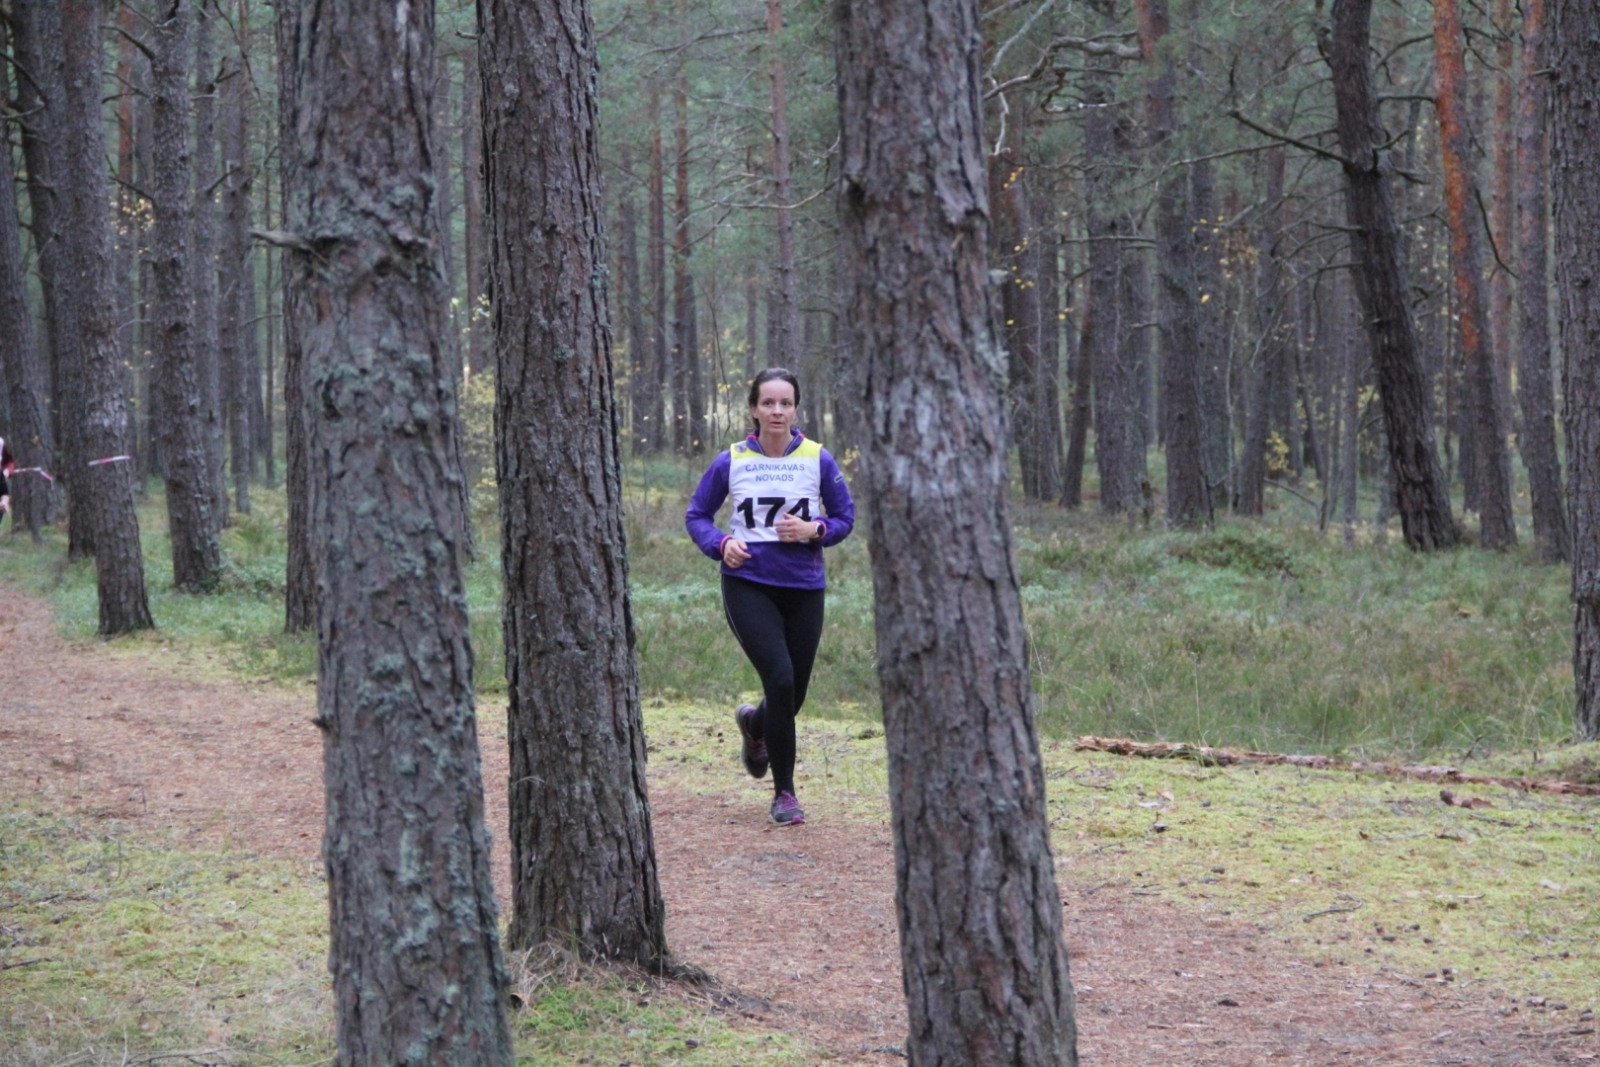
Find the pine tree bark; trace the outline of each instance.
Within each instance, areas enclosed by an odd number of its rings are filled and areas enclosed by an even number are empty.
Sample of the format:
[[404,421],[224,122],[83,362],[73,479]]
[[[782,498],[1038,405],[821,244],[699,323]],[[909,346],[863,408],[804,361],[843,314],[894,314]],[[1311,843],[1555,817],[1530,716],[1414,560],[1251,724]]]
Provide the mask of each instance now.
[[93,526],[89,513],[85,443],[82,433],[64,431],[63,426],[82,427],[85,419],[81,324],[77,319],[79,278],[69,264],[71,250],[65,237],[67,148],[72,120],[66,110],[65,61],[61,4],[29,0],[13,6],[14,48],[18,64],[32,75],[17,79],[19,113],[29,117],[22,124],[22,146],[27,175],[30,220],[44,309],[47,379],[50,388],[47,418],[58,466],[55,472],[64,496],[68,520],[68,558],[76,561],[94,555]]
[[1459,0],[1433,0],[1433,22],[1436,51],[1436,98],[1439,117],[1445,206],[1450,233],[1453,279],[1465,370],[1472,399],[1472,426],[1480,494],[1480,541],[1484,548],[1506,548],[1516,544],[1509,461],[1505,445],[1505,417],[1501,405],[1502,387],[1496,382],[1496,358],[1493,352],[1483,288],[1481,218],[1475,200],[1466,100],[1465,39],[1460,20]]
[[990,327],[992,295],[987,276],[988,215],[978,68],[982,33],[974,0],[842,0],[837,6],[843,256],[850,266],[848,316],[863,417],[862,472],[870,514],[879,668],[888,751],[902,965],[909,1014],[908,1061],[916,1067],[1077,1064],[1073,1003],[1045,812],[1045,787],[1033,718],[1026,636],[1006,497],[1005,364]]
[[683,457],[692,454],[691,441],[694,435],[689,390],[689,351],[686,343],[692,312],[689,302],[689,153],[687,75],[680,67],[675,93],[675,150],[672,256],[673,292],[672,333],[669,351],[674,452]]
[[1585,0],[1549,0],[1549,67],[1553,71],[1551,95],[1551,162],[1556,272],[1559,295],[1573,563],[1575,714],[1575,736],[1581,740],[1600,740],[1600,246],[1592,239],[1600,224],[1600,52],[1593,44],[1600,36],[1600,7]]
[[[638,251],[637,214],[632,188],[629,184],[619,200],[619,263],[623,285],[624,315],[626,319],[629,363],[630,421],[630,445],[633,456],[647,455],[649,451],[649,427],[650,395],[654,385],[644,317],[643,292]],[[626,184],[632,181],[632,162],[628,147],[623,145],[621,169]]]
[[[14,528],[27,529],[36,545],[41,539],[40,528],[50,521],[53,505],[53,484],[41,472],[53,472],[55,467],[47,420],[42,370],[27,293],[28,282],[22,251],[21,230],[12,155],[8,143],[0,156],[0,336],[7,340],[0,348],[0,371],[6,378],[5,397],[8,409],[6,432],[18,469],[9,481]],[[8,80],[0,77],[0,105],[10,111],[15,105],[8,92]],[[4,24],[0,22],[0,50],[7,44]]]
[[[1093,57],[1085,83],[1086,101],[1090,106],[1084,117],[1085,155],[1089,168],[1084,184],[1086,229],[1089,242],[1088,291],[1080,344],[1080,360],[1093,378],[1095,454],[1100,485],[1100,509],[1107,514],[1120,514],[1137,506],[1138,493],[1135,454],[1144,439],[1139,414],[1138,367],[1130,344],[1123,344],[1124,324],[1121,296],[1126,237],[1132,236],[1124,215],[1116,210],[1116,165],[1127,139],[1117,136],[1113,86],[1120,61],[1113,57]],[[1109,25],[1114,17],[1109,3],[1097,4],[1103,25]]]
[[[317,581],[310,504],[310,445],[304,377],[306,359],[304,339],[315,323],[314,309],[303,300],[304,287],[293,275],[293,263],[286,249],[282,258],[282,325],[287,517],[287,550],[285,584],[285,631],[292,634],[314,630],[317,624]],[[305,0],[291,0],[275,5],[275,26],[279,79],[280,218],[291,242],[309,226],[306,214],[306,169],[296,117],[298,106],[296,80],[284,74],[294,69],[300,49],[300,9]]]
[[214,504],[211,514],[219,530],[231,525],[225,462],[224,387],[219,335],[218,215],[216,198],[219,182],[217,127],[217,80],[216,23],[220,21],[216,0],[196,0],[194,115],[194,180],[192,284],[196,345],[206,437],[206,460]]
[[621,958],[658,968],[665,960],[664,912],[653,848],[622,507],[622,486],[604,258],[602,175],[597,145],[597,90],[593,24],[585,0],[483,0],[480,15],[488,200],[493,232],[494,335],[497,360],[497,466],[501,490],[506,656],[510,701],[513,909],[510,942],[519,947],[555,940],[594,958]]
[[998,333],[1008,359],[1008,408],[1011,436],[1018,453],[1023,496],[1030,500],[1041,500],[1040,415],[1035,401],[1038,388],[1040,314],[1036,251],[1032,246],[1030,207],[1024,179],[1025,168],[1018,160],[1015,151],[1008,148],[989,158],[989,200],[993,213],[993,265],[1005,275],[999,288]]
[[83,477],[83,509],[76,514],[90,523],[96,563],[100,634],[107,636],[153,627],[147,599],[134,498],[133,468],[129,454],[132,435],[127,403],[132,384],[118,344],[105,155],[106,146],[101,91],[103,56],[101,5],[95,0],[63,0],[60,6],[65,69],[62,228],[66,270],[73,274],[76,305],[67,311],[77,320],[78,363],[83,375],[84,417],[79,429],[90,465]]
[[154,324],[152,373],[166,416],[162,426],[166,499],[175,588],[188,593],[217,592],[222,576],[222,558],[213,511],[212,485],[207,465],[206,439],[190,283],[193,276],[189,137],[191,116],[188,70],[194,12],[188,0],[164,0],[154,14],[151,71],[153,173],[151,190],[153,225],[150,253],[154,290],[150,313]]
[[431,121],[434,27],[430,2],[379,11],[356,0],[283,3],[279,19],[290,19],[290,127],[299,142],[300,245],[287,257],[290,284],[309,313],[303,320],[312,524],[317,533],[318,724],[323,730],[327,822],[323,853],[330,901],[331,965],[340,1067],[418,1063],[512,1064],[506,975],[498,939],[473,703],[472,660],[462,576],[463,528],[454,438],[458,424],[435,205]]
[[1282,237],[1286,149],[1281,145],[1269,149],[1265,155],[1265,206],[1262,217],[1257,259],[1256,329],[1260,341],[1252,378],[1238,488],[1237,511],[1244,516],[1261,516],[1265,509],[1264,494],[1267,470],[1267,448],[1272,425],[1272,400],[1281,390],[1279,379],[1287,368],[1287,343],[1292,325],[1286,316],[1280,243]]
[[776,258],[773,264],[773,299],[769,307],[770,365],[794,368],[798,366],[800,324],[793,214],[794,193],[791,172],[787,115],[787,79],[779,38],[783,28],[782,0],[766,0],[766,26],[770,91],[769,118],[772,134],[773,195],[775,200]]
[[467,366],[473,375],[486,368],[489,360],[486,350],[487,325],[483,315],[482,301],[485,295],[483,258],[486,239],[483,220],[482,135],[480,80],[475,50],[469,49],[463,54],[462,137],[462,175],[464,222],[463,255],[466,278],[467,318]]
[[[665,167],[661,121],[660,88],[653,76],[649,84],[647,113],[650,130],[649,229],[647,244],[648,283],[650,287],[652,365],[654,384],[648,418],[651,428],[650,451],[657,454],[666,448],[669,440],[665,403],[670,382],[669,371],[666,247]],[[654,29],[657,12],[655,0],[647,0],[647,22]]]
[[[246,288],[250,255],[249,224],[252,181],[248,156],[248,119],[244,86],[246,75],[243,53],[231,54],[220,89],[222,95],[223,207],[223,235],[219,265],[219,359],[225,391],[225,423],[228,433],[228,457],[236,510],[243,515],[251,512],[250,483],[253,461],[250,394],[252,386],[245,333],[254,328],[248,304],[254,293]],[[247,26],[241,20],[234,31],[243,34]]]
[[1494,0],[1495,62],[1499,69],[1494,75],[1493,136],[1493,178],[1491,208],[1490,250],[1492,256],[1488,311],[1492,354],[1496,358],[1495,379],[1500,392],[1498,403],[1506,421],[1505,426],[1514,432],[1514,418],[1511,401],[1514,308],[1513,273],[1516,269],[1516,125],[1514,116],[1517,87],[1513,0]]
[[1177,150],[1176,63],[1171,44],[1163,45],[1169,26],[1166,0],[1138,0],[1139,34],[1144,57],[1154,65],[1147,100],[1152,155],[1156,165],[1166,168],[1156,190],[1155,219],[1161,328],[1161,387],[1165,414],[1163,425],[1167,459],[1166,514],[1169,525],[1184,527],[1210,526],[1214,516],[1206,458],[1201,372],[1208,358],[1199,317],[1198,290],[1187,168],[1167,167]]
[[1551,564],[1571,560],[1571,543],[1556,440],[1549,319],[1547,178],[1550,172],[1546,120],[1549,81],[1546,73],[1545,0],[1523,0],[1523,73],[1519,82],[1517,129],[1517,250],[1519,269],[1518,391],[1524,423],[1518,439],[1529,482],[1535,540],[1542,558]]
[[1384,414],[1389,464],[1406,543],[1418,551],[1453,547],[1460,540],[1435,446],[1427,379],[1423,370],[1409,299],[1410,290],[1394,206],[1385,136],[1380,124],[1369,62],[1371,0],[1333,0],[1331,33],[1325,45],[1334,84],[1338,134],[1344,161],[1347,209],[1357,267],[1354,276],[1366,319]]

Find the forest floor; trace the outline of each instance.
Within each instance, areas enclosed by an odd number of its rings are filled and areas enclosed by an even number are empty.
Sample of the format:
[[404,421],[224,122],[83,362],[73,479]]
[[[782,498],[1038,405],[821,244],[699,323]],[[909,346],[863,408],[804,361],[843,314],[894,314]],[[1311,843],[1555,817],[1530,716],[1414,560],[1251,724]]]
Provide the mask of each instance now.
[[[1592,1015],[1544,1010],[1442,980],[1421,980],[1357,955],[1337,965],[1288,946],[1255,921],[1189,910],[1134,879],[1105,879],[1062,860],[1059,875],[1077,1003],[1081,1062],[1092,1067],[1277,1064],[1535,1065],[1584,1064],[1600,1056]],[[132,833],[183,837],[194,845],[317,865],[322,824],[321,750],[310,691],[244,684],[222,672],[102,645],[80,646],[61,639],[46,603],[0,586],[0,639],[8,653],[0,705],[0,793],[26,804],[119,823]],[[711,972],[734,996],[721,999],[732,1024],[792,1035],[799,1048],[824,1049],[831,1063],[862,1066],[900,1064],[905,1025],[893,905],[894,865],[888,816],[880,797],[835,805],[809,802],[807,826],[779,829],[768,823],[763,786],[740,776],[729,729],[722,785],[695,761],[652,746],[650,785],[657,855],[668,911],[668,940],[679,956]],[[503,715],[483,709],[484,769],[494,841],[505,842]],[[508,909],[505,851],[498,848],[496,878],[503,915]]]

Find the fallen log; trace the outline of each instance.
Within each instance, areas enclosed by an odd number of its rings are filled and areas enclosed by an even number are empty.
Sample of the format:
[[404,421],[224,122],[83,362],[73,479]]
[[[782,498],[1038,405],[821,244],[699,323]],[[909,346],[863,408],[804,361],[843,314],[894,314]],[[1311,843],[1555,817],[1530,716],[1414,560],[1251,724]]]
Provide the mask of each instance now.
[[1105,738],[1088,735],[1077,739],[1074,749],[1158,759],[1183,759],[1209,766],[1226,766],[1242,764],[1287,765],[1323,770],[1338,770],[1409,778],[1429,781],[1500,786],[1525,792],[1540,792],[1584,796],[1600,796],[1600,784],[1583,783],[1466,773],[1452,766],[1417,765],[1362,761],[1341,762],[1329,756],[1270,753],[1191,744],[1183,742],[1141,742],[1120,738]]

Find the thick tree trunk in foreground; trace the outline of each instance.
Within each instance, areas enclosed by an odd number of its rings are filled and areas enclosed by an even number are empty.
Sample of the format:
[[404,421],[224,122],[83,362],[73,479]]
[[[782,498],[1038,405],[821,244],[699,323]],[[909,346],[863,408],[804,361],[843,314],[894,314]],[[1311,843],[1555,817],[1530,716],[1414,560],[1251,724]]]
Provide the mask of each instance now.
[[848,317],[862,402],[862,476],[868,498],[881,684],[888,753],[903,975],[909,1011],[908,1062],[916,1067],[1077,1064],[1074,1011],[1045,811],[1045,787],[1034,724],[1021,599],[1006,500],[1005,365],[991,331],[987,254],[988,211],[978,81],[981,35],[975,0],[839,0],[838,62],[841,124],[841,250],[852,271]]
[[512,1055],[473,707],[472,658],[460,564],[463,548],[456,396],[439,247],[430,131],[434,27],[431,3],[380,11],[356,0],[328,0],[280,7],[292,21],[284,80],[291,83],[291,131],[301,144],[302,246],[287,258],[290,282],[306,309],[304,341],[312,522],[318,555],[318,725],[323,729],[327,824],[323,850],[330,904],[331,964],[340,1067],[467,1063],[509,1067]]
[[1393,201],[1387,152],[1379,147],[1388,141],[1379,123],[1368,55],[1371,0],[1334,0],[1328,58],[1332,69],[1349,222],[1354,231],[1351,244],[1358,265],[1355,277],[1368,328],[1384,414],[1391,474],[1405,538],[1413,549],[1430,550],[1454,546],[1460,538],[1436,450],[1428,390],[1409,300],[1410,291]]
[[1550,66],[1553,70],[1551,142],[1556,273],[1559,292],[1573,560],[1572,593],[1575,604],[1574,667],[1576,693],[1575,735],[1581,740],[1600,740],[1600,246],[1592,238],[1600,229],[1600,51],[1592,43],[1600,39],[1600,7],[1587,0],[1550,0]]
[[[12,155],[8,146],[0,155],[0,256],[0,336],[7,340],[0,348],[0,372],[6,379],[5,399],[9,410],[5,431],[19,470],[9,481],[14,528],[27,529],[35,544],[41,540],[40,528],[50,520],[54,485],[37,470],[54,471],[54,463],[46,416],[42,373],[31,312],[27,300],[27,279],[23,256]],[[0,78],[0,102],[11,106],[4,80]],[[4,29],[0,27],[0,48],[6,44]]]
[[1436,59],[1436,98],[1439,117],[1445,206],[1450,235],[1453,278],[1465,370],[1472,399],[1472,423],[1480,496],[1480,541],[1484,548],[1505,548],[1516,544],[1509,460],[1505,445],[1505,419],[1501,404],[1502,388],[1496,381],[1496,357],[1493,352],[1482,275],[1481,217],[1475,198],[1466,102],[1465,40],[1460,20],[1459,0],[1433,0]]
[[517,947],[548,941],[576,947],[583,955],[660,966],[667,952],[645,779],[645,753],[627,567],[605,262],[593,26],[585,0],[483,0],[480,11],[488,204],[492,230],[493,332],[497,364],[497,468],[500,480],[511,767],[511,837],[514,904],[510,940]]
[[153,225],[150,252],[154,289],[151,310],[153,325],[152,375],[166,415],[162,427],[166,499],[175,588],[186,592],[207,593],[218,590],[222,572],[222,557],[213,512],[212,486],[206,464],[206,446],[190,284],[192,255],[189,135],[190,108],[188,62],[194,12],[188,0],[164,0],[156,17],[151,66],[152,158],[154,166],[151,185]]
[[1518,393],[1524,421],[1518,440],[1529,482],[1535,539],[1542,558],[1553,564],[1571,559],[1571,546],[1555,431],[1555,409],[1549,324],[1547,179],[1549,167],[1546,117],[1549,81],[1543,71],[1545,60],[1545,0],[1523,0],[1523,74],[1519,84],[1517,131],[1517,251],[1519,267]]
[[62,239],[67,246],[65,268],[74,275],[76,306],[67,311],[77,322],[78,360],[84,382],[84,419],[78,430],[90,466],[80,480],[86,490],[75,519],[91,523],[96,563],[100,634],[108,636],[154,626],[147,599],[134,496],[134,467],[129,454],[133,434],[127,404],[132,384],[118,344],[105,155],[106,148],[100,80],[103,56],[101,7],[97,0],[65,0],[61,5],[65,61],[66,147],[63,156]]

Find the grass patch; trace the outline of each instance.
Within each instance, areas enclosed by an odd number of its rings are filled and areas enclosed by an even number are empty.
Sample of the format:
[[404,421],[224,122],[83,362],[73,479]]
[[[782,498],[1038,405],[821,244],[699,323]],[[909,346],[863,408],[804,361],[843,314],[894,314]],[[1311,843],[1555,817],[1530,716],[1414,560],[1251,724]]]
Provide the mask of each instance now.
[[0,806],[0,1001],[0,1062],[19,1065],[122,1062],[127,1050],[230,1049],[244,1056],[296,1063],[325,1062],[331,1054],[325,895],[319,880],[306,866],[239,853],[195,852],[162,837],[135,834],[114,821],[47,812],[19,798]]
[[[316,868],[237,852],[197,852],[162,836],[137,833],[114,821],[47,812],[18,799],[0,805],[0,1063],[22,1067],[112,1064],[179,1051],[207,1050],[203,1063],[326,1064],[334,1051],[325,890]],[[798,1067],[818,1060],[817,1050],[784,1035],[733,1024],[729,1014],[695,991],[643,975],[512,954],[513,987],[524,1005],[512,1017],[518,1064],[692,1063],[700,1067]]]
[[[1488,799],[1490,808],[1466,809],[1443,804],[1437,784],[1277,766],[1214,768],[1076,752],[1066,743],[1052,743],[1046,753],[1057,853],[1079,886],[1132,888],[1212,919],[1251,922],[1318,966],[1386,969],[1418,982],[1448,984],[1489,998],[1541,996],[1570,1005],[1573,1015],[1600,1002],[1600,918],[1591,905],[1600,892],[1595,835],[1600,799],[1520,793],[1496,787],[1456,787],[1456,792]],[[1600,744],[1572,750],[1581,761],[1600,757]]]

